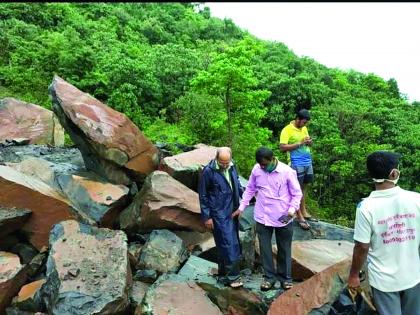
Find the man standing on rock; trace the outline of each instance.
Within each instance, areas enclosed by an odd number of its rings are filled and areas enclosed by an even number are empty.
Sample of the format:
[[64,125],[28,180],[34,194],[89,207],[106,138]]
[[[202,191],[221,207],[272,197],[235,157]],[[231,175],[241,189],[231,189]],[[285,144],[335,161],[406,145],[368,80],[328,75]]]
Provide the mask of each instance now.
[[399,178],[399,155],[391,152],[377,151],[367,156],[367,169],[375,184],[375,190],[366,198],[361,201],[357,208],[354,235],[355,243],[352,264],[348,281],[348,286],[354,293],[360,286],[359,272],[367,259],[369,282],[372,288],[373,297],[376,308],[380,315],[420,315],[420,198],[420,194],[402,189],[396,185]]
[[302,190],[303,194],[297,214],[298,222],[300,227],[305,230],[309,230],[310,226],[307,220],[318,221],[307,212],[305,200],[306,188],[307,184],[313,181],[313,174],[312,158],[310,148],[313,142],[312,138],[310,137],[306,126],[310,119],[310,115],[309,111],[305,109],[301,109],[297,114],[295,120],[291,121],[281,132],[280,137],[280,143],[279,148],[281,152],[287,152],[287,157],[289,165],[296,171],[298,180]]
[[227,147],[217,148],[216,157],[205,166],[199,184],[199,196],[201,211],[201,217],[205,225],[208,229],[212,230],[218,253],[218,273],[220,281],[234,288],[241,287],[243,284],[240,277],[239,263],[241,258],[241,248],[239,240],[238,219],[232,217],[233,211],[239,207],[239,199],[242,194],[242,190],[236,168],[233,163],[231,149]]
[[[240,215],[253,197],[256,196],[256,202],[254,210],[254,218],[256,222],[256,231],[258,236],[261,260],[264,271],[264,279],[261,285],[261,290],[265,291],[273,288],[276,280],[280,280],[284,290],[292,288],[291,265],[292,261],[291,256],[291,246],[293,234],[293,228],[292,219],[299,208],[299,205],[302,195],[301,189],[294,170],[287,165],[277,160],[273,155],[273,151],[264,147],[260,147],[256,152],[256,163],[252,170],[247,187],[243,194],[243,198],[238,209],[234,212],[233,216]],[[277,247],[277,272],[274,268],[271,239],[274,230]]]

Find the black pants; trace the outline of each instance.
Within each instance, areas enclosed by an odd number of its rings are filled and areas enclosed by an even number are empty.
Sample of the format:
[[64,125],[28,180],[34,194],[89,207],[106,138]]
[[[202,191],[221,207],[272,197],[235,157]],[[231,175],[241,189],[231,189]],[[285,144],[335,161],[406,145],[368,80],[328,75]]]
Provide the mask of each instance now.
[[[291,247],[293,235],[293,226],[292,222],[283,227],[276,227],[266,226],[257,222],[256,223],[256,231],[258,236],[260,252],[260,256],[264,271],[264,278],[273,284],[277,279],[281,281],[292,281],[291,272]],[[277,272],[275,271],[274,266],[272,248],[272,238],[273,230],[274,230],[277,247]]]

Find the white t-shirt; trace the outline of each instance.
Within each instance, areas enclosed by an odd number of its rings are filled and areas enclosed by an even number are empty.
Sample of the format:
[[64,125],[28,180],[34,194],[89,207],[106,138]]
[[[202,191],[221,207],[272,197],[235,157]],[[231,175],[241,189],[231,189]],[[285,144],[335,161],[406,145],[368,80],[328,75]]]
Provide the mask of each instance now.
[[402,189],[397,186],[390,189],[374,191],[357,206],[354,240],[363,243],[371,243],[367,259],[370,285],[383,292],[394,292],[403,290],[416,286],[420,281],[420,194]]

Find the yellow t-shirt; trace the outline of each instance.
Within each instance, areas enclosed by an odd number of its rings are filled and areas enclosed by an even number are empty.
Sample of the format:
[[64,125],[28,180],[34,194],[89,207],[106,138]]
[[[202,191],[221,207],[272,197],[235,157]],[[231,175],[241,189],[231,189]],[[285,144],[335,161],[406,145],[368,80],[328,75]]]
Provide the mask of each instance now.
[[[294,126],[294,121],[291,121],[290,124],[283,128],[280,135],[280,144],[293,144],[302,142],[305,137],[309,136],[307,127],[305,126],[300,129]],[[311,154],[309,146],[303,145],[296,149],[291,151],[287,151],[287,155],[288,163],[295,166],[308,166],[312,164]]]

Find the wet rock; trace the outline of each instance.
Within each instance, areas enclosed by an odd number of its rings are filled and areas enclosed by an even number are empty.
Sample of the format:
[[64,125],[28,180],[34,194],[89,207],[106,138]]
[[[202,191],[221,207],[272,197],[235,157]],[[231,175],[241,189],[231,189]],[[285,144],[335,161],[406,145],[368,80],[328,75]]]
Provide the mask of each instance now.
[[311,226],[311,230],[304,230],[299,227],[297,220],[293,220],[294,228],[293,240],[304,240],[317,239],[340,240],[345,240],[353,243],[353,238],[354,230],[346,227],[328,223],[320,221],[316,222],[309,222]]
[[134,276],[133,279],[139,281],[140,281],[151,284],[155,282],[158,277],[158,272],[157,274],[156,270],[138,270]]
[[45,245],[44,247],[42,247],[39,253],[34,257],[32,259],[26,267],[28,277],[31,279],[35,278],[38,274],[44,271],[48,255],[48,249]]
[[214,241],[213,234],[209,232],[202,233],[193,231],[171,231],[174,233],[180,238],[182,239],[184,243],[188,250],[193,250],[194,248],[199,251],[201,252],[206,251],[210,249],[215,247],[215,243]]
[[5,309],[10,303],[13,297],[18,293],[20,289],[24,284],[26,280],[26,274],[24,268],[24,266],[20,264],[20,260],[18,256],[14,254],[0,251],[0,314],[4,313]]
[[128,196],[129,190],[126,186],[120,185],[115,185],[107,182],[95,176],[86,173],[82,174],[60,175],[57,179],[62,191],[70,201],[73,207],[84,213],[90,218],[95,221],[98,225],[111,228],[113,224],[120,212],[127,204],[129,200]]
[[335,264],[352,256],[354,244],[347,241],[339,241],[315,239],[316,240],[302,241],[296,241],[292,242],[292,275],[293,279],[307,279],[327,268]]
[[163,158],[158,169],[166,172],[189,188],[197,192],[199,179],[203,168],[213,159],[215,158],[217,148],[215,147],[200,144],[196,145],[194,150]]
[[[29,218],[31,211],[27,209],[7,208],[0,206],[0,239],[7,235],[21,228],[26,222]],[[1,193],[5,193],[4,191]]]
[[77,214],[70,206],[70,202],[65,198],[47,185],[40,181],[18,172],[8,167],[0,165],[0,189],[3,193],[0,194],[0,202],[3,206],[13,208],[12,207],[29,209],[32,213],[29,218],[23,226],[22,231],[27,235],[30,242],[33,246],[39,250],[44,246],[48,246],[48,238],[51,227],[56,223],[67,219],[78,218]]
[[13,140],[18,142],[23,139],[27,139],[27,142],[33,144],[49,144],[57,146],[62,146],[64,143],[64,131],[63,129],[56,119],[53,118],[53,112],[34,104],[28,103],[12,98],[0,99],[0,142],[7,140]]
[[128,260],[126,235],[121,231],[116,231],[104,228],[98,228],[86,225],[73,220],[68,220],[55,225],[50,233],[50,251],[47,263],[47,280],[43,288],[43,298],[49,314],[65,315],[90,314],[118,314],[125,311],[129,305],[129,298],[128,294],[132,279]]
[[264,300],[264,294],[260,292],[255,291],[255,281],[253,282],[244,280],[244,288],[236,289],[229,288],[217,282],[216,276],[211,276],[217,268],[217,264],[200,258],[195,256],[191,256],[178,273],[179,276],[185,279],[184,281],[194,281],[207,292],[209,296],[224,313],[235,312],[238,314],[265,314],[268,308],[266,303]]
[[32,282],[23,286],[20,290],[17,296],[13,298],[12,302],[12,306],[17,308],[22,311],[33,312],[41,311],[42,309],[41,297],[40,292],[41,286],[45,283],[45,279],[40,279],[40,280]]
[[315,275],[309,279],[295,286],[281,295],[272,303],[268,312],[268,315],[280,314],[294,314],[301,315],[310,313],[312,310],[320,308],[327,304],[333,303],[337,298],[342,289],[345,287],[349,272],[351,262],[351,258],[347,259],[328,268]]
[[242,269],[248,268],[252,270],[254,269],[255,259],[255,251],[256,229],[256,225],[253,216],[254,205],[251,205],[246,207],[239,219],[239,233],[240,241],[242,248],[242,259],[240,265]]
[[79,90],[56,75],[49,88],[49,92],[52,97],[54,111],[62,124],[82,153],[87,168],[116,184],[128,184],[133,181],[141,181],[150,173],[157,168],[159,161],[158,150],[125,115],[112,109],[88,94]]
[[128,252],[130,264],[132,270],[135,270],[140,254],[143,244],[136,242],[132,242],[134,243],[130,243],[128,247]]
[[200,218],[200,210],[198,194],[188,188],[162,171],[155,171],[147,177],[141,190],[136,196],[133,202],[120,214],[120,228],[131,235],[137,233],[149,232],[154,229],[191,230],[202,232],[206,232],[205,227]]
[[38,250],[31,245],[29,244],[23,243],[19,243],[17,244],[11,248],[10,252],[17,254],[20,257],[22,264],[27,264],[38,254]]
[[148,240],[142,249],[137,268],[145,270],[146,269],[155,270],[161,273],[174,272],[178,271],[180,266],[188,257],[188,253],[182,240],[169,230],[154,230],[150,235]]
[[192,281],[190,282],[185,282],[184,278],[174,274],[167,274],[161,276],[148,290],[145,295],[142,304],[138,306],[135,312],[136,315],[145,314],[199,314],[204,315],[223,314],[218,308],[207,296],[205,291]]
[[139,281],[133,281],[132,289],[131,289],[130,293],[131,309],[131,313],[134,313],[137,307],[139,307],[146,293],[150,286],[150,284]]

